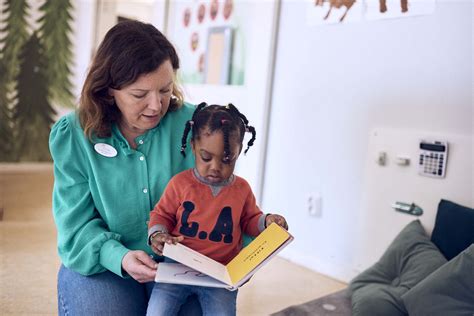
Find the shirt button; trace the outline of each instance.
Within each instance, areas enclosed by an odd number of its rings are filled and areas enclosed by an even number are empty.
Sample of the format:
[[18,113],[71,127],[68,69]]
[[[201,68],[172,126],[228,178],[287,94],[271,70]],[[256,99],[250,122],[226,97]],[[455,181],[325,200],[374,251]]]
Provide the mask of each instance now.
[[140,158],[140,161],[144,161],[144,156],[140,156],[139,160]]
[[144,192],[145,194],[148,192],[147,188],[144,188],[143,190],[143,194]]
[[138,144],[139,143],[141,145],[145,142],[143,140],[139,140]]

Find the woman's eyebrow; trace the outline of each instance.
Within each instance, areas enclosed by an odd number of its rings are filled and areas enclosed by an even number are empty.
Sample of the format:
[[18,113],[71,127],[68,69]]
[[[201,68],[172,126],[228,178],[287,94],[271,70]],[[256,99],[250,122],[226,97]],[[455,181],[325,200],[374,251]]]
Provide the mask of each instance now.
[[162,87],[161,89],[167,88],[173,84],[173,80],[171,80],[171,81]]
[[135,89],[131,89],[131,91],[146,92],[150,91],[146,89],[133,88]]
[[[131,91],[133,91],[148,92],[149,90],[150,89],[137,88],[132,88]],[[164,86],[164,88],[168,87],[173,84],[173,80],[172,80]]]

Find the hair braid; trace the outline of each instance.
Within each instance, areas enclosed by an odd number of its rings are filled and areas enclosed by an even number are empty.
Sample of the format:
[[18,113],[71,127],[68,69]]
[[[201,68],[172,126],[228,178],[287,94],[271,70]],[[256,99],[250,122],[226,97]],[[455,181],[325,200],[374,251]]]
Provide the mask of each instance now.
[[223,137],[224,145],[224,157],[223,161],[226,163],[230,162],[230,149],[229,136],[230,122],[227,120],[223,119],[221,120]]
[[243,122],[246,128],[248,125],[248,120],[245,115],[244,115],[231,103],[229,103],[228,106],[229,110],[237,115]]
[[207,103],[203,102],[197,106],[197,107],[193,113],[192,118],[192,119],[187,121],[186,123],[181,142],[181,149],[180,151],[184,158],[186,156],[185,151],[185,150],[187,146],[187,138],[189,133],[194,125],[194,119],[197,113],[199,113],[203,108],[207,106]]
[[187,137],[191,128],[192,125],[194,125],[190,123],[193,121],[189,120],[188,120],[185,125],[185,127],[182,138],[181,143],[181,149],[180,151],[184,158],[185,156],[186,158],[185,150],[187,146]]
[[253,146],[254,143],[256,139],[256,131],[254,127],[249,125],[249,122],[245,115],[240,112],[233,104],[229,103],[228,106],[231,113],[235,113],[240,119],[244,124],[244,132],[250,132],[252,135],[252,137],[247,144],[247,147],[243,154],[246,154],[251,146]]
[[244,152],[245,155],[249,149],[254,143],[254,142],[256,139],[256,132],[254,127],[252,126],[247,125],[248,132],[249,131],[252,135],[252,137],[247,144],[247,147],[245,151]]
[[194,112],[192,117],[194,118],[196,114],[202,110],[203,108],[207,106],[207,103],[205,102],[201,102],[197,107]]

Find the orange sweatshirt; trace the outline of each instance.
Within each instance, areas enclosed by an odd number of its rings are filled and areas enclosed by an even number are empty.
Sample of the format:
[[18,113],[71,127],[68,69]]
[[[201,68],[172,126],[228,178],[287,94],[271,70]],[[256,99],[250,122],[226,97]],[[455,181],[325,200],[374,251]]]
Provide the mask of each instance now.
[[149,236],[157,231],[165,231],[175,236],[184,235],[183,244],[221,263],[226,264],[239,253],[242,247],[242,231],[250,236],[257,236],[264,228],[265,216],[258,207],[254,196],[248,183],[242,178],[237,176],[228,184],[222,187],[214,197],[211,186],[199,181],[192,168],[178,174],[171,179],[158,203],[150,213],[149,230]]

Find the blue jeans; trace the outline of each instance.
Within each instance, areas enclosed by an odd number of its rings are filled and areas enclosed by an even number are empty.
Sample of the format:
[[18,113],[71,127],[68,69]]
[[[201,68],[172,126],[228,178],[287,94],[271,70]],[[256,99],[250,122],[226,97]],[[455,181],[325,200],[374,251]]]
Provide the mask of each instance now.
[[[125,315],[145,315],[147,308],[149,298],[154,286],[154,282],[142,284],[131,278],[124,279],[109,271],[102,273],[89,276],[84,276],[76,272],[61,265],[58,275],[58,314],[61,315]],[[196,298],[192,296],[186,303],[180,311],[180,315],[202,315],[202,311]]]
[[213,316],[236,315],[236,305],[237,291],[231,291],[221,288],[204,287],[198,286],[161,283],[156,283],[155,285],[148,305],[147,316],[171,316],[176,315],[183,304],[192,295],[197,295],[204,316]]

